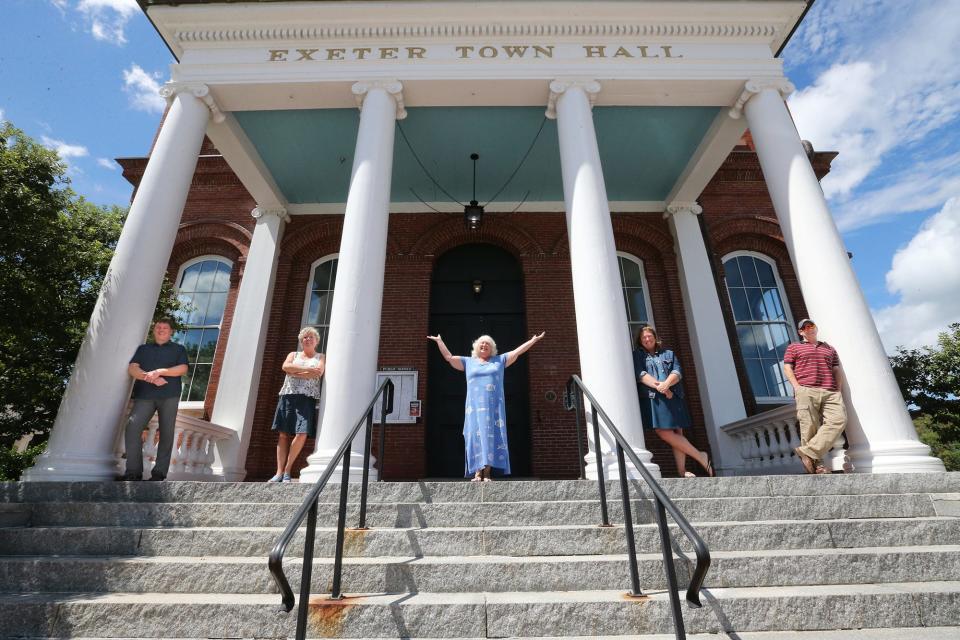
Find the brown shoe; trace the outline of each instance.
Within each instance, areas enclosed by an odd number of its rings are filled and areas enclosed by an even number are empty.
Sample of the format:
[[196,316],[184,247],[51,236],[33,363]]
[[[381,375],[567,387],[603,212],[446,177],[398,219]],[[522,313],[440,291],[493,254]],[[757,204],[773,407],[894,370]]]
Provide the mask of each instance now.
[[815,469],[814,460],[808,456],[801,452],[799,448],[795,448],[794,452],[803,466],[807,474],[811,474],[815,473]]

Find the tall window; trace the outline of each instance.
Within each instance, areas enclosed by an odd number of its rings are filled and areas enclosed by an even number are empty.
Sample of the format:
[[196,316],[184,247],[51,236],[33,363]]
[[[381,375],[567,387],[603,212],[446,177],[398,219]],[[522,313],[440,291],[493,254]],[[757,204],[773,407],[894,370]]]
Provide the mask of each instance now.
[[232,265],[226,259],[214,256],[206,256],[194,260],[183,266],[177,283],[178,298],[186,306],[178,315],[180,328],[173,339],[187,348],[189,368],[184,380],[181,402],[190,401],[203,401],[205,397],[229,288]]
[[746,252],[738,252],[724,257],[726,284],[736,324],[741,351],[753,394],[758,401],[777,401],[792,396],[792,389],[785,379],[782,363],[784,352],[790,341],[792,320],[784,302],[785,297],[774,263],[764,256]]
[[632,348],[638,332],[643,325],[652,324],[648,291],[642,262],[633,256],[625,253],[618,252],[618,259],[621,281],[626,308],[629,332]]
[[338,261],[336,256],[328,256],[314,263],[307,293],[303,324],[305,326],[313,326],[318,332],[321,337],[317,350],[325,353],[328,337],[330,316]]

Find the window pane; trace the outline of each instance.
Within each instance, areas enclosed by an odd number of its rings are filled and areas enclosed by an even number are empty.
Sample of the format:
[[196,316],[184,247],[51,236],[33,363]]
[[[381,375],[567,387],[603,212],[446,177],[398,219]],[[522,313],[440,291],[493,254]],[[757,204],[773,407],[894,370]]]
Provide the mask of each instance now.
[[203,324],[203,320],[205,316],[206,310],[209,304],[210,293],[198,293],[195,294],[187,321],[187,325],[194,325]]
[[631,260],[620,256],[619,261],[621,266],[623,277],[623,285],[629,287],[642,287],[642,279],[639,265]]
[[197,354],[199,350],[201,342],[203,330],[201,329],[189,329],[184,332],[184,336],[181,343],[187,351],[188,357],[188,361],[192,363],[196,362]]
[[785,395],[784,391],[783,376],[781,366],[778,361],[770,360],[764,360],[764,373],[769,396],[778,397]]
[[737,259],[729,259],[724,265],[725,272],[728,286],[731,287],[741,287],[743,283],[739,268]]
[[766,262],[762,260],[754,258],[753,261],[759,277],[759,282],[762,287],[771,287],[776,288],[776,283],[772,267]]
[[765,288],[763,291],[764,304],[768,319],[773,320],[785,320],[785,318],[778,290],[775,288]]
[[739,325],[737,328],[738,338],[740,343],[742,356],[746,359],[759,357],[759,353],[756,346],[756,342],[751,325]]
[[627,289],[626,293],[628,301],[628,318],[630,321],[643,322],[647,322],[646,308],[645,301],[642,289]]
[[203,401],[204,399],[209,380],[211,365],[198,364],[196,368],[190,388],[189,394],[187,399],[190,401]]
[[326,327],[318,327],[317,329],[320,336],[320,346],[318,347],[319,351],[325,353],[327,344],[328,330]]
[[208,292],[212,291],[215,276],[218,264],[220,264],[216,261],[208,260],[201,263],[201,268],[196,287],[197,292]]
[[747,295],[748,303],[750,307],[750,319],[759,321],[766,320],[766,313],[764,307],[761,289],[752,287],[745,289]]
[[220,292],[225,292],[229,291],[231,267],[225,263],[220,262],[218,266],[216,273],[213,287],[213,291]]
[[332,268],[332,261],[328,261],[321,264],[316,267],[313,288],[315,290],[320,290],[329,289],[331,284],[330,280]]
[[338,259],[334,259],[330,261],[331,267],[331,272],[330,279],[327,287],[331,290],[335,289],[335,283],[337,274],[338,266]]
[[755,397],[769,396],[770,394],[767,389],[766,382],[763,370],[763,366],[759,360],[751,359],[745,360],[748,378]]
[[211,293],[208,307],[202,324],[207,325],[219,325],[222,319],[226,301],[227,293]]
[[755,287],[759,286],[759,279],[757,275],[755,263],[758,261],[751,256],[742,256],[738,259],[740,262],[741,271],[743,278],[744,286],[749,287]]
[[193,292],[196,288],[196,284],[202,265],[198,262],[184,270],[178,289],[183,292]]
[[219,329],[204,329],[200,343],[197,359],[197,363],[212,363],[219,333]]
[[730,289],[731,302],[735,320],[738,322],[743,321],[747,321],[751,319],[750,307],[747,299],[745,290],[741,289]]

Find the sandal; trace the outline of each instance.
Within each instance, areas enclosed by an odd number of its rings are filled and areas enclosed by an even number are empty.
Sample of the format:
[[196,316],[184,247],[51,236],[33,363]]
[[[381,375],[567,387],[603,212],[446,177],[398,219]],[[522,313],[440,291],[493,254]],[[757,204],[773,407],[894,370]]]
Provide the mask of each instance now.
[[695,478],[697,477],[694,473],[687,471],[685,471],[681,477],[684,478]]
[[474,476],[470,481],[471,482],[477,483],[482,481],[482,478],[478,476]]
[[710,455],[704,451],[700,451],[706,457],[706,463],[701,465],[707,473],[708,477],[714,477],[715,475]]
[[807,474],[811,474],[815,473],[814,460],[808,456],[800,451],[799,448],[795,448],[794,452],[799,460],[803,466]]
[[492,482],[492,479],[490,478],[483,478],[483,482]]
[[814,473],[822,475],[832,473],[822,464],[816,464],[814,469]]

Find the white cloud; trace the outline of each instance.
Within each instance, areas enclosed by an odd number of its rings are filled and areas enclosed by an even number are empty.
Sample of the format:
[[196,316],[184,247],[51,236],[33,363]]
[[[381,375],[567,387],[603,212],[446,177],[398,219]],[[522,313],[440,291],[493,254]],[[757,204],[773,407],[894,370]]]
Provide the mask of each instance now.
[[[833,64],[819,75],[813,84],[791,97],[790,106],[802,138],[810,139],[816,149],[840,151],[830,173],[822,182],[826,196],[842,203],[890,156],[916,154],[919,146],[930,141],[933,134],[942,132],[960,116],[960,58],[955,50],[943,44],[956,41],[960,32],[960,14],[951,0],[905,3],[862,0],[858,2],[819,3],[825,6],[805,26],[796,49],[789,52],[801,61],[814,54],[831,60]],[[850,27],[869,24],[869,28]]]
[[72,158],[84,157],[89,155],[88,149],[81,145],[74,145],[68,144],[60,140],[53,139],[45,135],[41,135],[41,143],[46,147],[56,151],[61,158],[65,160]]
[[874,311],[875,321],[888,353],[892,353],[897,345],[912,348],[934,344],[939,333],[945,330],[950,323],[960,320],[960,216],[960,198],[952,198],[946,202],[941,210],[926,220],[914,238],[894,255],[891,268],[885,277],[888,291],[901,297],[896,304]]
[[119,45],[126,44],[125,28],[129,20],[140,10],[135,0],[80,0],[76,7],[77,11],[83,15],[94,38]]
[[109,170],[116,170],[117,166],[114,162],[107,158],[99,157],[96,161],[99,166]]
[[161,74],[157,73],[150,74],[136,64],[132,64],[129,68],[123,71],[124,90],[129,96],[130,105],[135,109],[152,113],[162,113],[166,105],[166,101],[159,95]]
[[0,122],[3,122],[5,119],[5,113],[4,109],[0,108]]

